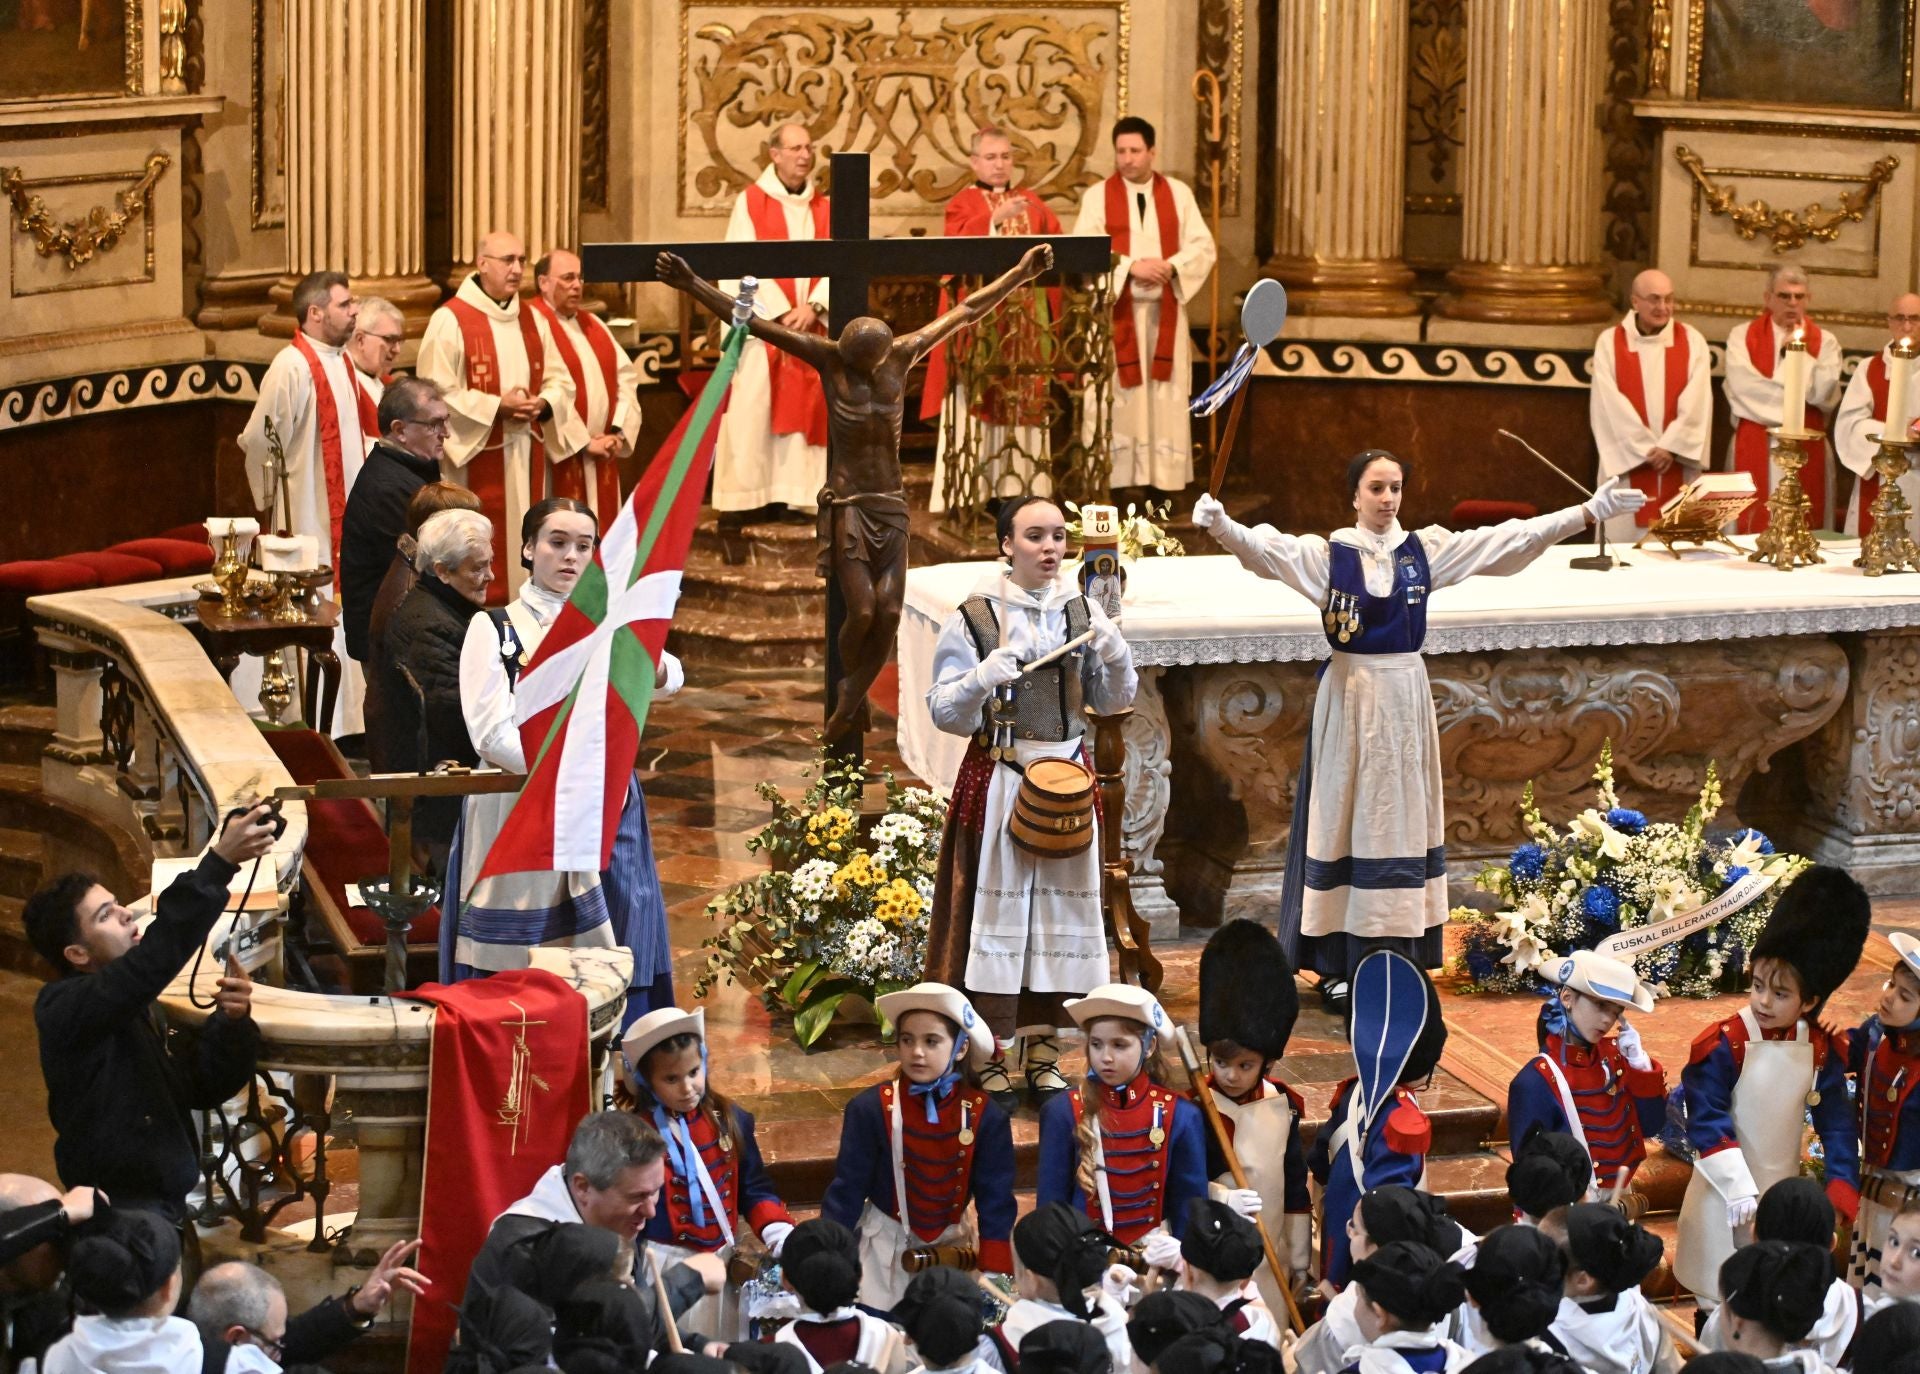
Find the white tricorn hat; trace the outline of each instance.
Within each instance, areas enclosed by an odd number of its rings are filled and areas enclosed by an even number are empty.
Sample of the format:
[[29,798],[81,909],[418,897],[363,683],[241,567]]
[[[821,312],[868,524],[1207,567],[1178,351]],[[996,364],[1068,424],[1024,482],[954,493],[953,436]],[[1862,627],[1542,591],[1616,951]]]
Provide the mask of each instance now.
[[640,1062],[648,1051],[666,1039],[684,1033],[692,1033],[704,1040],[704,1008],[686,1011],[670,1006],[653,1010],[637,1020],[628,1028],[621,1042],[622,1052],[630,1072],[637,1075]]
[[1902,930],[1889,933],[1888,938],[1909,972],[1920,978],[1920,940]]
[[1598,1000],[1650,1013],[1655,1007],[1655,994],[1627,964],[1589,950],[1575,950],[1556,964],[1542,969],[1549,982],[1584,993]]
[[922,982],[905,989],[881,995],[875,1004],[880,1013],[897,1027],[903,1015],[915,1011],[935,1012],[960,1028],[967,1038],[966,1063],[977,1071],[990,1059],[994,1048],[994,1037],[964,994],[951,986],[935,982]]
[[1082,997],[1065,999],[1063,1006],[1079,1026],[1085,1027],[1091,1021],[1105,1017],[1119,1017],[1134,1020],[1146,1026],[1156,1035],[1170,1032],[1172,1023],[1154,995],[1134,985],[1118,983],[1110,983],[1096,987]]

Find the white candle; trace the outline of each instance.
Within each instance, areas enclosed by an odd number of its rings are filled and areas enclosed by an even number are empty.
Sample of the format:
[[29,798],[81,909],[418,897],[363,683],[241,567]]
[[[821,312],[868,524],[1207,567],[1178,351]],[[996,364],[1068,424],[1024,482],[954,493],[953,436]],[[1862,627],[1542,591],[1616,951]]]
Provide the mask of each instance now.
[[1809,359],[1801,329],[1796,329],[1785,350],[1782,365],[1783,403],[1782,430],[1789,433],[1804,433]]
[[1905,438],[1913,417],[1911,411],[1911,381],[1915,357],[1911,341],[1903,338],[1892,351],[1888,375],[1887,416],[1882,433],[1889,441],[1899,441]]

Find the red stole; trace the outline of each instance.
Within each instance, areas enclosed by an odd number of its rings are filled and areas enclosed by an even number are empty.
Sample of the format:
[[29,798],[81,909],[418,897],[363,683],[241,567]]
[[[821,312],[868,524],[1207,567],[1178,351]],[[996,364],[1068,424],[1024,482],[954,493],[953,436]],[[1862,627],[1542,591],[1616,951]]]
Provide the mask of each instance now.
[[[303,332],[296,329],[294,344],[306,362],[315,393],[316,417],[320,443],[329,521],[331,564],[337,580],[343,517],[347,496],[341,431],[333,391],[320,357]],[[354,392],[362,440],[378,436],[377,406],[360,383],[351,360],[342,355]],[[1881,393],[1884,410],[1884,384]]]
[[[827,408],[819,374],[808,364],[781,349],[767,348],[771,397],[772,431],[774,435],[803,434],[810,446],[824,446],[827,440]],[[787,241],[788,237],[783,205],[758,185],[750,185],[744,193],[757,240]],[[829,199],[816,193],[810,203],[815,239],[829,239]],[[774,278],[793,308],[801,304],[795,279],[789,277]]]
[[[1889,377],[1884,351],[1874,355],[1867,365],[1867,379],[1873,402],[1873,418],[1883,424],[1887,418]],[[1860,478],[1857,498],[1858,512],[1858,534],[1863,539],[1874,529],[1870,503],[1877,497],[1880,487],[1878,471],[1872,469]]]
[[[597,318],[582,310],[576,317],[598,364],[608,402],[608,433],[620,401],[618,386],[618,362],[611,333]],[[557,314],[543,298],[536,296],[529,303],[548,319],[556,350],[574,382],[583,419],[586,413],[589,394],[584,366]],[[611,459],[595,462],[593,505],[602,521],[611,519],[620,507],[618,462]],[[585,459],[578,454],[553,464],[554,494],[584,501],[589,498]]]
[[[1141,386],[1143,379],[1130,282],[1123,282],[1117,290],[1114,306],[1114,342],[1120,385],[1130,388]],[[1105,219],[1114,252],[1123,257],[1132,256],[1130,189],[1124,178],[1117,174],[1108,178],[1105,187]],[[1159,320],[1150,374],[1155,381],[1171,380],[1178,315],[1178,302],[1170,280],[1163,288]],[[1162,257],[1169,242],[1177,246],[1181,237],[1178,216],[1168,180],[1156,172],[1151,186],[1160,233]]]
[[[1685,327],[1678,321],[1672,322],[1673,338],[1664,351],[1664,415],[1658,427],[1650,421],[1641,366],[1628,340],[1626,323],[1615,328],[1613,348],[1617,387],[1644,425],[1661,433],[1672,425],[1677,415],[1679,399],[1685,386],[1690,362],[1690,343]],[[1681,476],[1676,462],[1663,473],[1656,473],[1647,463],[1634,468],[1628,477],[1634,487],[1646,493],[1648,500],[1635,517],[1641,526],[1650,525],[1658,516],[1660,507],[1680,490]]]
[[[467,464],[467,481],[493,525],[495,568],[501,574],[488,589],[487,605],[506,605],[509,544],[506,503],[504,417],[498,413],[485,445]],[[490,317],[457,295],[446,302],[461,330],[467,384],[471,389],[500,396],[500,370]],[[528,394],[538,395],[544,382],[544,350],[532,311],[522,308],[518,313],[518,324],[529,368]],[[529,503],[545,499],[547,463],[537,454],[530,454]],[[533,438],[544,441],[536,424]]]
[[[1771,495],[1770,436],[1766,428],[1743,417],[1736,422],[1734,468],[1751,476],[1760,499],[1743,514],[1736,526],[1738,533],[1759,533],[1767,521],[1766,500]],[[1805,442],[1807,461],[1801,473],[1802,486],[1810,502],[1809,525],[1817,529],[1826,525],[1826,445],[1823,439]],[[1748,356],[1755,369],[1766,378],[1774,377],[1777,354],[1773,344],[1773,330],[1770,316],[1764,314],[1748,324],[1746,338]],[[1823,336],[1818,326],[1810,320],[1804,325],[1804,340],[1809,354],[1817,357]],[[1825,432],[1826,418],[1818,408],[1809,404],[1806,410],[1806,425],[1809,430]]]

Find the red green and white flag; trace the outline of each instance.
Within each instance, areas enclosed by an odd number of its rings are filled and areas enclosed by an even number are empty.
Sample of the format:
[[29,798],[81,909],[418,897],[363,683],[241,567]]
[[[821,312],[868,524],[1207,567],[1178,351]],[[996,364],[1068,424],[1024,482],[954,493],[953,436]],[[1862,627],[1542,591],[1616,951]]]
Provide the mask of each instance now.
[[608,867],[641,738],[712,458],[711,429],[728,391],[748,331],[736,326],[729,334],[719,363],[696,404],[656,456],[613,524],[603,533],[594,557],[516,684],[516,719],[531,768],[478,876],[533,871],[598,871]]

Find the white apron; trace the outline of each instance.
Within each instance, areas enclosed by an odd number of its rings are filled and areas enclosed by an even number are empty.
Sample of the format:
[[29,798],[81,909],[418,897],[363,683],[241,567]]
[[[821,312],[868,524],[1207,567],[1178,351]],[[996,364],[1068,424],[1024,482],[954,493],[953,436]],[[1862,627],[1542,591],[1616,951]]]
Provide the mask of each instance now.
[[[1813,1052],[1805,1020],[1797,1022],[1793,1040],[1765,1041],[1749,1007],[1739,1012],[1749,1034],[1742,1070],[1733,1088],[1730,1110],[1735,1139],[1760,1197],[1774,1183],[1798,1173],[1806,1100],[1814,1081]],[[1736,1239],[1727,1219],[1727,1202],[1705,1171],[1696,1165],[1682,1204],[1674,1269],[1675,1277],[1703,1301],[1719,1301],[1718,1270],[1739,1245],[1752,1239],[1750,1226]]]
[[[965,985],[974,992],[1015,995],[1022,990],[1084,994],[1109,980],[1108,960],[1100,911],[1100,839],[1097,819],[1089,848],[1069,857],[1042,859],[1016,846],[1008,829],[1021,778],[1013,769],[995,764],[986,802]],[[1083,741],[1015,740],[1015,759],[1023,767],[1040,758],[1079,757]]]
[[[1283,1092],[1264,1081],[1260,1084],[1263,1095],[1242,1105],[1216,1090],[1215,1101],[1221,1116],[1232,1123],[1234,1149],[1251,1186],[1262,1198],[1261,1220],[1288,1268],[1308,1268],[1312,1255],[1293,1256],[1288,1253],[1289,1241],[1285,1223],[1291,1220],[1285,1210],[1285,1153],[1295,1118],[1291,1103]],[[1276,1318],[1287,1311],[1285,1298],[1264,1260],[1254,1274],[1262,1304]],[[1214,1181],[1222,1189],[1235,1187],[1230,1171]]]
[[[1335,652],[1315,694],[1312,727],[1312,778],[1307,827],[1307,855],[1319,860],[1416,859],[1444,843],[1444,800],[1436,717],[1423,656],[1418,653],[1360,654]],[[1449,919],[1445,873],[1412,888],[1305,888],[1300,931],[1306,936],[1416,937]]]
[[[942,1231],[932,1242],[926,1242],[869,1200],[864,1206],[858,1225],[862,1271],[859,1300],[863,1305],[889,1313],[903,1297],[911,1277],[901,1265],[905,1250],[924,1245],[972,1245],[975,1231],[966,1218]],[[906,1201],[903,1150],[903,1124],[899,1093],[892,1094],[889,1139],[896,1206],[905,1213]]]

